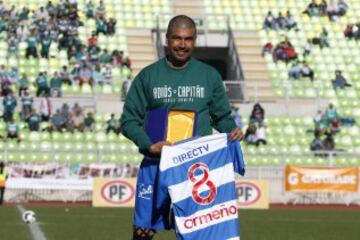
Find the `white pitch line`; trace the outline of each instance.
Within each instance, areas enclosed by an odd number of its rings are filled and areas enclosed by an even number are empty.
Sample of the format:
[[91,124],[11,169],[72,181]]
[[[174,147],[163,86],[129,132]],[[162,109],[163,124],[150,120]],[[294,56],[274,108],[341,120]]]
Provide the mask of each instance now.
[[[33,223],[27,225],[29,226],[33,239],[36,240],[46,240],[46,238],[43,232],[40,228],[36,221]],[[19,205],[17,207],[22,217],[22,215],[26,210],[23,206]]]

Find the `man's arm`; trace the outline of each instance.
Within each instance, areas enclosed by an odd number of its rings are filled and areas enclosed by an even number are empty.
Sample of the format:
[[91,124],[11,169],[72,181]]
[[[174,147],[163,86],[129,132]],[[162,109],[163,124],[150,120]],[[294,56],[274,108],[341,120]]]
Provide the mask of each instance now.
[[140,73],[135,79],[132,84],[126,98],[121,119],[121,132],[138,146],[141,153],[145,154],[149,154],[152,143],[150,139],[147,135],[144,128],[146,114],[146,110],[148,105],[148,100],[146,96],[145,89],[143,82],[144,74]]
[[242,130],[236,126],[235,122],[231,116],[231,111],[229,102],[224,87],[222,80],[219,74],[216,72],[213,91],[212,92],[212,98],[211,103],[209,109],[213,127],[220,132],[225,132],[230,133],[230,140],[234,141],[235,140],[241,140],[243,136]]

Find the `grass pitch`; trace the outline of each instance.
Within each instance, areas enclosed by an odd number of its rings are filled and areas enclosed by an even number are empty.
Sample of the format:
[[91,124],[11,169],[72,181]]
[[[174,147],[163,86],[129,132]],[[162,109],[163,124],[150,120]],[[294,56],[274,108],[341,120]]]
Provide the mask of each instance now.
[[[350,209],[281,209],[259,210],[240,210],[241,232],[241,240],[360,240],[360,209],[348,208]],[[66,207],[62,206],[52,207],[25,207],[36,212],[37,222],[48,240],[131,240],[132,220],[133,209],[96,208],[86,207]],[[22,222],[20,214],[18,210],[15,206],[0,206],[0,240],[33,240],[28,225]],[[154,239],[157,240],[170,240],[175,239],[173,231],[160,232]]]

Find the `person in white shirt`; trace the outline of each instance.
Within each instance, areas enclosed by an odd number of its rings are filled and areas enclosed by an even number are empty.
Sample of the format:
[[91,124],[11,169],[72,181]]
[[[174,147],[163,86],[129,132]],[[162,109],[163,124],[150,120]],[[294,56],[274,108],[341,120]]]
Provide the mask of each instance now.
[[260,146],[258,145],[262,144],[266,145],[267,144],[266,137],[266,126],[262,123],[260,123],[259,126],[256,131],[256,146]]

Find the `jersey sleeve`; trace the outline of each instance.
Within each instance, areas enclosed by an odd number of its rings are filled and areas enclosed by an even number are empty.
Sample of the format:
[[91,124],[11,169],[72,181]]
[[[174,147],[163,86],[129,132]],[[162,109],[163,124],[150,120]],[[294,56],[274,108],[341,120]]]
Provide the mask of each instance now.
[[243,176],[244,176],[245,172],[245,164],[243,159],[243,155],[239,141],[230,141],[228,138],[229,146],[229,150],[233,160],[234,170],[234,172],[236,172]]

